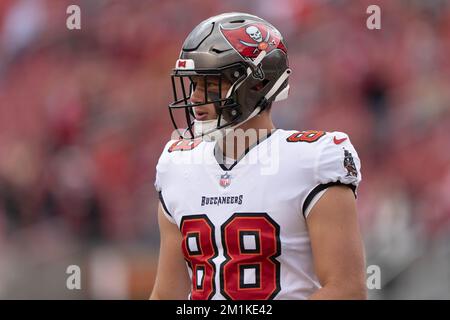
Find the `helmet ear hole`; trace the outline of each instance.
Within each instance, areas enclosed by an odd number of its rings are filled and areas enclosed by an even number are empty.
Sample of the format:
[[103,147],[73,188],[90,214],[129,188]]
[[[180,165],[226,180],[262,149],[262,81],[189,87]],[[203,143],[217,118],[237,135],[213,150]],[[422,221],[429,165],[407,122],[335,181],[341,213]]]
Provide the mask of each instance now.
[[271,80],[265,79],[263,80],[252,87],[251,86],[251,90],[256,91],[258,91],[263,90],[270,81]]

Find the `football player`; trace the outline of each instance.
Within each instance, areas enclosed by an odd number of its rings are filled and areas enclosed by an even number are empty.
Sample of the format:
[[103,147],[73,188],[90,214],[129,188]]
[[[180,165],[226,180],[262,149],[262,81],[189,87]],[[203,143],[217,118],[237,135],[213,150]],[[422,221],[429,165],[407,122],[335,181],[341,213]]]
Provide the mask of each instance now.
[[[161,240],[158,268],[151,299],[366,299],[365,261],[356,208],[356,190],[361,178],[359,158],[348,136],[341,132],[283,130],[275,128],[271,118],[271,103],[288,98],[290,72],[285,42],[279,31],[272,25],[259,17],[242,13],[227,13],[212,17],[200,23],[186,38],[172,75],[174,102],[169,105],[169,111],[180,138],[167,142],[158,163],[155,185],[160,197],[158,218]],[[177,110],[181,111],[186,122],[183,131],[178,124]]]

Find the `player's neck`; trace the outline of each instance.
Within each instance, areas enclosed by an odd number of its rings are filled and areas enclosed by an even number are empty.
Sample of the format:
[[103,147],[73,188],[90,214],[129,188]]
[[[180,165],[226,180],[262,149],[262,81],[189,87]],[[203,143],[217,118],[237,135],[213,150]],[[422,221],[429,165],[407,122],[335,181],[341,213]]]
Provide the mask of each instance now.
[[231,133],[227,135],[219,146],[222,150],[224,156],[228,158],[237,159],[242,156],[242,155],[248,148],[264,138],[276,129],[271,118],[270,112],[264,112],[259,115],[254,117],[237,128]]

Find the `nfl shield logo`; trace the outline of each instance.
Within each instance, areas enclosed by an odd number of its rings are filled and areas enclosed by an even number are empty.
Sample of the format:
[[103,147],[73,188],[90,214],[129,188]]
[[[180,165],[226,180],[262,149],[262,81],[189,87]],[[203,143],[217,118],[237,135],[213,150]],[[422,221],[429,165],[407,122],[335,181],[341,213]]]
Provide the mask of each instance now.
[[231,176],[227,173],[226,173],[222,175],[221,176],[219,183],[221,187],[226,188],[230,185],[231,181]]

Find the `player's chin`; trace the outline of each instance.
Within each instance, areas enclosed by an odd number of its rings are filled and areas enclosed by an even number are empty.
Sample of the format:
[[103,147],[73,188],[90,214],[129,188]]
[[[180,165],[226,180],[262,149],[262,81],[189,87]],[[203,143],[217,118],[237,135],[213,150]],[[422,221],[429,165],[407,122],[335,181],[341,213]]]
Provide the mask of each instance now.
[[195,118],[198,122],[204,122],[213,120],[217,120],[217,117],[213,116],[210,116],[206,114],[198,114],[200,115],[196,115]]

